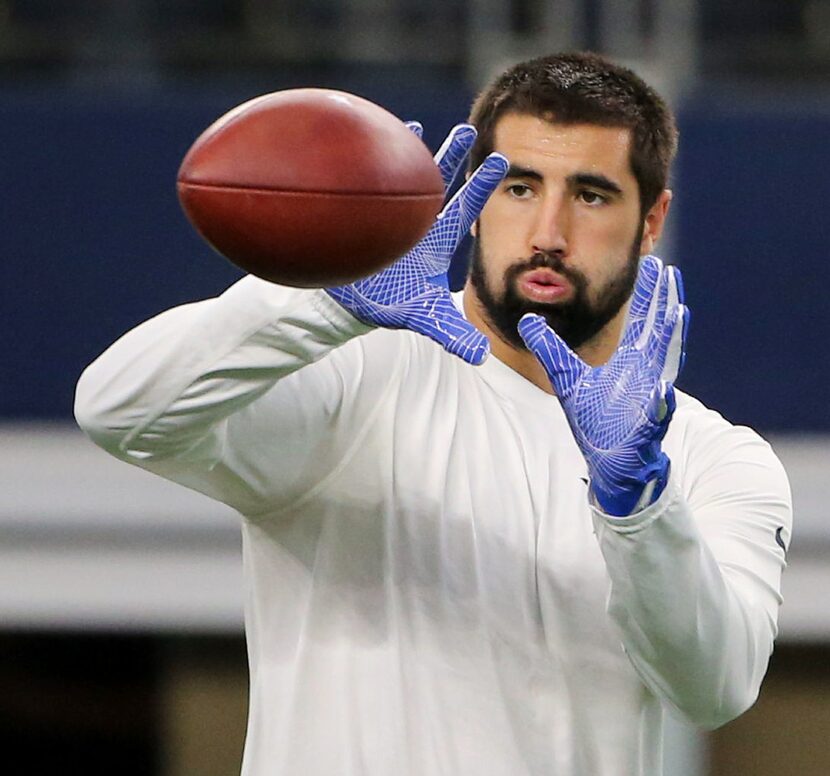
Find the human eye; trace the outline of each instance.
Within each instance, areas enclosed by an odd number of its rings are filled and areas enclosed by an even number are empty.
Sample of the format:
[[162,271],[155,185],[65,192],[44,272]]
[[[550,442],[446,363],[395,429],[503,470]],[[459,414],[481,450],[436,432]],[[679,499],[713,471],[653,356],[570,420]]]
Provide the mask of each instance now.
[[584,189],[578,192],[578,196],[581,201],[587,205],[596,207],[604,204],[610,201],[608,197],[593,190],[589,189]]
[[519,199],[527,199],[532,195],[533,191],[527,184],[521,183],[512,183],[505,186],[505,191],[514,198]]

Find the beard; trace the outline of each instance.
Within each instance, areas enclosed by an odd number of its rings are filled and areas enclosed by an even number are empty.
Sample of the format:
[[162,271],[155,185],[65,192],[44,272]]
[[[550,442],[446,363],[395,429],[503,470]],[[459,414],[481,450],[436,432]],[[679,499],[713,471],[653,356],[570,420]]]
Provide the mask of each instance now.
[[[517,349],[527,350],[517,328],[521,317],[529,313],[540,314],[571,349],[575,350],[591,340],[617,315],[632,293],[637,275],[640,254],[639,250],[642,234],[642,229],[629,250],[628,261],[622,271],[595,294],[596,302],[589,299],[589,282],[585,275],[575,268],[566,265],[558,253],[537,253],[528,259],[518,260],[504,272],[504,290],[499,297],[492,291],[487,279],[481,239],[474,239],[469,279],[476,292],[488,322],[504,341]],[[568,280],[573,288],[572,297],[567,301],[546,303],[529,300],[519,293],[517,279],[522,272],[539,268],[549,268]]]

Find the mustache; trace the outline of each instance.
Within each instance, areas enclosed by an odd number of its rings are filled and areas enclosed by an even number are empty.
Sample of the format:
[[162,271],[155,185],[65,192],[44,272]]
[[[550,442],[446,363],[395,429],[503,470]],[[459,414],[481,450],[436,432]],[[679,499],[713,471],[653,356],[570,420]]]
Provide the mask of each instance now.
[[520,274],[528,270],[547,268],[557,273],[568,280],[577,288],[584,286],[585,277],[581,273],[571,267],[566,266],[559,252],[537,252],[528,258],[517,261],[509,267],[505,274],[505,279],[509,282],[514,280]]
[[562,258],[559,252],[550,253],[544,252],[538,252],[524,262],[530,267],[528,268],[549,268],[556,271],[561,271],[564,267]]

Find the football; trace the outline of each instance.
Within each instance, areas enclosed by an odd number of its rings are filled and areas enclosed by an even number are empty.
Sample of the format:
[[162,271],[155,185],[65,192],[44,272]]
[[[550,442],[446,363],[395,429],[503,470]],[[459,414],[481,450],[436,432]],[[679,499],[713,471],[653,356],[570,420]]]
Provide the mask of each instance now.
[[426,145],[396,116],[371,101],[349,93],[327,89],[307,88],[274,92],[245,102],[218,119],[197,138],[183,159],[176,179],[180,203],[194,228],[214,249],[245,271],[275,283],[301,287],[328,287],[348,283],[381,270],[411,249],[428,232],[444,201],[442,177]]

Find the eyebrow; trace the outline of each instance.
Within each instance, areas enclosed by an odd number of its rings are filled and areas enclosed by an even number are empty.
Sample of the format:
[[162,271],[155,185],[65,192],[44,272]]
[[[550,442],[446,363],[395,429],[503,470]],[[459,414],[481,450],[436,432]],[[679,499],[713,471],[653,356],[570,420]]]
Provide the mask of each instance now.
[[544,179],[544,176],[539,172],[533,169],[514,164],[510,164],[505,177],[508,178],[522,178],[535,180],[541,183]]
[[604,175],[593,173],[579,172],[571,175],[566,179],[569,185],[574,186],[587,186],[607,191],[611,193],[621,194],[622,190],[621,186]]
[[[570,187],[588,186],[616,194],[622,194],[622,189],[619,184],[604,175],[590,172],[578,172],[570,175],[565,179]],[[544,178],[543,174],[534,169],[515,164],[510,164],[505,178],[523,178],[543,182]]]

